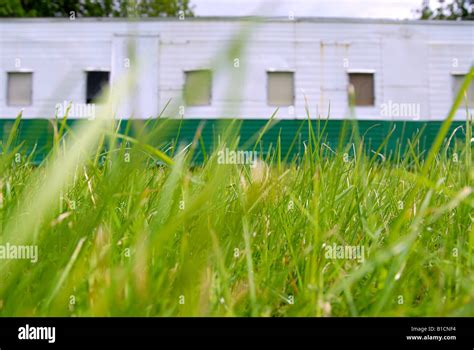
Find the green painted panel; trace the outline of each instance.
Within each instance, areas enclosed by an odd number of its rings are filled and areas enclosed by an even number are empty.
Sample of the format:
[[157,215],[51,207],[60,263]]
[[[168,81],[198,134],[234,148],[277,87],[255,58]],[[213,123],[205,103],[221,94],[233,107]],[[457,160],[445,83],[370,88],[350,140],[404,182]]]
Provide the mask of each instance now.
[[[131,121],[131,136],[138,134],[142,128],[155,130],[149,142],[157,147],[167,148],[177,140],[177,144],[186,145],[192,142],[200,126],[202,127],[201,134],[203,144],[207,153],[211,151],[225,128],[229,129],[234,136],[239,138],[239,147],[248,146],[253,146],[260,132],[269,121],[265,119],[245,120],[221,120],[190,119],[182,120],[160,119],[147,124],[143,121]],[[418,151],[427,151],[435,138],[442,122],[433,122],[413,121],[401,122],[362,120],[357,122],[359,134],[363,139],[368,150],[376,150],[393,129],[392,135],[381,152],[385,154],[395,151],[397,146],[403,148],[408,147],[408,139],[411,139],[422,130]],[[268,129],[261,139],[261,146],[257,150],[266,153],[270,147],[275,148],[280,137],[281,153],[284,158],[293,143],[290,154],[293,156],[304,151],[304,144],[308,142],[310,133],[308,120],[278,120]],[[19,132],[16,143],[24,142],[24,152],[28,153],[35,149],[34,161],[39,162],[52,147],[54,129],[52,122],[44,119],[25,119],[20,122]],[[341,120],[311,120],[311,127],[317,140],[334,149],[338,144],[344,124],[348,130],[344,143],[349,143],[353,122]],[[1,119],[0,128],[2,132],[2,142],[6,142],[14,119]],[[465,137],[464,130],[467,123],[458,121],[452,123],[448,137],[455,128],[461,125],[464,127],[456,133],[455,138]],[[120,125],[120,132],[126,132],[127,126],[127,121],[122,121]],[[68,120],[68,126],[74,128],[78,120]],[[198,160],[203,159],[198,146],[196,155]]]

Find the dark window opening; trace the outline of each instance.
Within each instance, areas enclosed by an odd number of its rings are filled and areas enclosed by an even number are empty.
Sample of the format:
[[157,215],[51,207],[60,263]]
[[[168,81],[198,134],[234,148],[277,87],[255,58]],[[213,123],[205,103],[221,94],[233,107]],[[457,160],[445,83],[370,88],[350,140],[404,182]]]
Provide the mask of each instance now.
[[355,106],[375,106],[374,81],[374,73],[349,73],[349,83],[354,87],[355,97]]
[[93,103],[96,99],[100,97],[104,89],[109,83],[109,72],[99,71],[88,71],[87,74],[86,100],[86,103]]

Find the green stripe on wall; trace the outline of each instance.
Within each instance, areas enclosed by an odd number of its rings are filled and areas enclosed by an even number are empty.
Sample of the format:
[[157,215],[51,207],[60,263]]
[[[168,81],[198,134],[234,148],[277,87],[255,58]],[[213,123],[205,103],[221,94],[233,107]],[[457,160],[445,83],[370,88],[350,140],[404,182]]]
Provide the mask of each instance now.
[[[181,126],[178,143],[184,145],[191,143],[200,124],[203,124],[202,137],[207,153],[211,151],[223,127],[232,123],[232,128],[239,137],[239,146],[244,145],[262,129],[268,121],[267,119],[245,120],[232,121],[228,120],[204,119],[195,119],[177,120],[164,119],[155,121],[161,131],[153,140],[153,144],[157,147],[165,147],[175,141],[180,124]],[[443,121],[393,121],[358,120],[359,135],[364,136],[365,144],[369,150],[376,150],[393,128],[395,129],[384,151],[385,152],[395,151],[397,144],[406,146],[408,139],[423,130],[419,151],[427,151],[431,145]],[[308,120],[279,120],[262,137],[262,148],[264,152],[271,146],[275,148],[279,134],[281,139],[281,150],[282,158],[288,151],[290,146],[296,135],[296,142],[291,154],[301,153],[304,148],[303,143],[308,141]],[[53,139],[53,127],[50,121],[43,119],[23,119],[20,123],[19,132],[16,143],[25,142],[23,152],[30,153],[36,145],[34,160],[39,163],[51,148]],[[331,148],[336,148],[344,120],[329,120],[324,131],[321,135],[321,139]],[[0,119],[0,126],[3,143],[7,140],[11,127],[14,123],[14,119]],[[456,121],[451,126],[448,138],[457,126],[464,126],[456,132],[455,138],[464,138],[466,122]],[[312,120],[311,124],[315,133],[322,130],[326,124],[325,120]],[[76,120],[68,120],[68,125],[72,127],[79,121]],[[123,133],[127,124],[123,120],[120,128]],[[199,147],[197,147],[197,155],[200,160]],[[142,120],[133,122],[144,125]],[[135,125],[133,135],[138,127]]]

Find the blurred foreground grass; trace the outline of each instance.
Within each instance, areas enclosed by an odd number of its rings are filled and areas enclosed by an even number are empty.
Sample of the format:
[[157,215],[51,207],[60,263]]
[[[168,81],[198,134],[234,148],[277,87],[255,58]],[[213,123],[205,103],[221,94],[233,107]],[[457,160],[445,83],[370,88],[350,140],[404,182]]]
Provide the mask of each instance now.
[[[461,131],[465,137],[460,143],[443,134],[428,156],[416,154],[417,137],[412,139],[403,154],[386,155],[364,152],[364,140],[357,135],[357,124],[347,124],[351,142],[331,150],[312,128],[304,153],[285,162],[277,147],[253,164],[220,164],[219,151],[236,149],[238,131],[233,123],[222,128],[220,141],[202,164],[192,163],[194,153],[199,147],[199,135],[186,149],[173,144],[163,152],[152,146],[151,140],[159,138],[161,128],[130,121],[129,126],[137,131],[134,138],[118,133],[117,122],[99,119],[88,123],[81,129],[69,131],[64,121],[56,121],[54,149],[39,167],[32,166],[21,154],[20,145],[15,148],[15,125],[4,144],[1,159],[0,198],[1,244],[38,245],[38,261],[0,259],[0,316],[201,316],[214,315],[237,316],[433,316],[474,315],[474,277],[472,273],[474,240],[473,211],[472,124],[469,120]],[[334,245],[364,247],[364,259],[329,258],[326,247]],[[258,149],[259,138],[257,133],[254,149]]]
[[[291,159],[282,154],[279,139],[270,150],[260,142],[263,134],[277,122],[276,113],[244,148],[249,152],[258,151],[260,156],[250,164],[233,164],[235,159],[222,157],[222,152],[234,152],[239,144],[239,121],[227,120],[217,129],[213,152],[206,154],[199,128],[193,142],[187,145],[169,144],[165,148],[156,146],[167,127],[166,121],[158,124],[158,119],[113,121],[113,108],[120,100],[120,93],[112,95],[101,116],[70,129],[65,118],[52,121],[55,130],[52,151],[38,167],[31,164],[35,153],[26,154],[17,133],[21,114],[3,142],[0,163],[0,316],[359,316],[437,316],[474,315],[474,277],[472,273],[474,240],[473,210],[472,119],[468,111],[465,125],[454,131],[464,136],[456,139],[447,133],[474,74],[472,67],[429,152],[420,152],[420,135],[416,135],[394,153],[384,154],[383,147],[369,151],[354,119],[346,121],[338,146],[332,148],[325,143],[324,130],[314,129],[309,122],[304,152]],[[25,246],[38,248],[37,262],[5,255],[6,250]],[[362,254],[358,257],[328,253],[330,247],[354,247]],[[197,151],[202,151],[204,162],[193,162]]]

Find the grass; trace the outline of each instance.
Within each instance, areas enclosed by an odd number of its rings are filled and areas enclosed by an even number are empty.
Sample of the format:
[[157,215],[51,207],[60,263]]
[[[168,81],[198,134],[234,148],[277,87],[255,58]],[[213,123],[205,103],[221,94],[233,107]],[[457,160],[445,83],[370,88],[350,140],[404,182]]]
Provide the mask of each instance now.
[[[67,130],[64,121],[56,121],[55,146],[46,160],[37,168],[26,161],[15,162],[15,156],[22,148],[15,148],[15,127],[5,144],[1,160],[1,244],[37,244],[39,250],[37,263],[24,260],[1,260],[0,316],[353,316],[435,316],[474,315],[474,277],[472,273],[474,239],[471,136],[472,124],[466,123],[466,140],[447,147],[446,136],[433,157],[416,155],[416,137],[403,154],[382,157],[364,152],[364,141],[349,127],[353,142],[333,150],[324,145],[318,132],[313,129],[304,154],[285,162],[278,148],[271,151],[255,166],[217,163],[217,150],[235,145],[236,135],[232,125],[223,128],[221,142],[202,164],[192,164],[193,154],[199,146],[199,134],[193,144],[184,151],[174,147],[163,153],[151,145],[150,140],[160,133],[160,127],[141,128],[134,138],[117,133],[112,122],[99,120],[86,124],[85,129]],[[334,244],[364,247],[364,262],[351,259],[328,259],[325,248]]]
[[[420,135],[416,135],[406,144],[399,144],[394,154],[384,154],[384,147],[367,152],[367,145],[354,120],[347,123],[337,148],[332,149],[325,144],[324,128],[314,129],[309,122],[304,151],[293,158],[283,154],[278,139],[271,149],[265,149],[261,141],[263,134],[277,123],[276,112],[245,149],[265,151],[255,166],[218,163],[219,151],[236,149],[239,142],[237,121],[222,122],[213,152],[206,153],[199,128],[192,145],[169,144],[166,148],[156,146],[168,127],[166,122],[129,120],[124,130],[115,120],[101,117],[70,129],[65,118],[52,121],[55,130],[52,151],[39,166],[32,165],[33,153],[26,154],[18,135],[19,115],[2,147],[0,162],[0,245],[38,245],[38,261],[0,258],[0,316],[474,316],[474,277],[472,273],[474,240],[473,212],[472,119],[467,117],[461,141],[448,135],[449,126],[474,73],[472,68],[429,153],[420,152]],[[327,255],[328,247],[335,245],[363,248],[365,259],[332,258]],[[193,162],[197,151],[203,152],[203,163]]]

